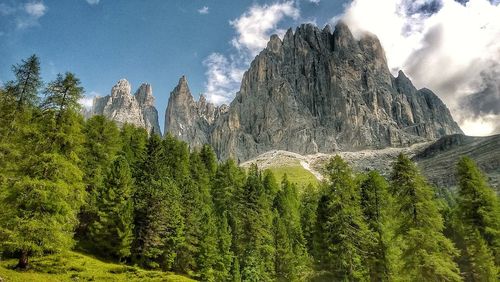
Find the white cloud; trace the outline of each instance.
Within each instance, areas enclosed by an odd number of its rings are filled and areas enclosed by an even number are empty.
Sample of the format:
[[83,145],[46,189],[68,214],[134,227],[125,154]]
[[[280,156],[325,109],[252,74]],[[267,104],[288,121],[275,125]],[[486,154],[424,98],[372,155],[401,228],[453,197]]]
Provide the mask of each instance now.
[[483,136],[490,135],[494,132],[499,129],[500,123],[500,116],[489,114],[491,115],[486,115],[476,118],[472,118],[464,119],[461,124],[461,127],[463,131],[472,136]]
[[90,109],[93,105],[93,101],[95,97],[99,97],[101,96],[98,92],[92,91],[87,95],[86,95],[82,98],[78,100],[79,104],[83,107],[87,109]]
[[47,11],[47,7],[41,2],[29,2],[31,3],[26,3],[24,6],[25,11],[31,16],[35,18],[39,18],[43,16],[46,12]]
[[317,5],[318,4],[322,1],[320,0],[308,0],[309,2]]
[[368,31],[378,36],[385,50],[389,66],[394,74],[400,69],[404,70],[417,87],[427,87],[435,91],[451,109],[454,115],[467,134],[489,134],[487,129],[495,130],[493,124],[486,126],[487,122],[493,122],[491,118],[480,120],[474,124],[485,130],[469,131],[472,126],[470,114],[457,107],[460,99],[466,95],[482,91],[492,81],[485,81],[486,74],[498,72],[500,64],[500,9],[499,3],[486,0],[471,0],[464,4],[451,0],[386,0],[382,1],[364,0],[355,0],[346,8],[343,18],[357,37],[364,31]]
[[99,4],[100,0],[86,0],[87,3],[91,5],[95,5]]
[[250,62],[261,50],[265,48],[272,34],[284,35],[285,31],[277,26],[285,18],[299,19],[300,13],[293,1],[289,1],[267,5],[253,5],[238,18],[230,21],[230,25],[235,29],[236,35],[231,41],[231,45],[235,48],[235,52],[227,56],[217,53],[212,53],[202,62],[207,69],[206,72],[207,81],[205,84],[205,94],[209,100],[217,104],[227,103],[232,100],[239,89],[242,77]]
[[230,22],[237,32],[237,36],[231,41],[232,45],[240,51],[247,52],[253,56],[257,55],[266,45],[271,34],[284,34],[285,30],[277,28],[277,24],[286,17],[290,17],[293,19],[297,19],[301,13],[299,11],[295,6],[294,2],[290,1],[289,2],[277,3],[270,5],[254,5],[247,10],[242,16]]
[[15,20],[17,29],[24,29],[35,26],[39,25],[38,20],[47,13],[48,9],[46,5],[41,1],[34,1],[23,4],[25,5],[20,6],[23,7],[12,13],[16,15]]
[[203,61],[203,65],[207,68],[206,74],[207,80],[205,87],[205,94],[210,101],[216,104],[229,103],[232,99],[239,88],[243,74],[245,70],[241,67],[242,63],[239,63],[235,57],[230,57],[229,59],[225,56],[219,53],[212,53]]
[[209,7],[207,6],[205,6],[203,7],[199,9],[198,8],[198,13],[201,14],[208,14],[209,12]]

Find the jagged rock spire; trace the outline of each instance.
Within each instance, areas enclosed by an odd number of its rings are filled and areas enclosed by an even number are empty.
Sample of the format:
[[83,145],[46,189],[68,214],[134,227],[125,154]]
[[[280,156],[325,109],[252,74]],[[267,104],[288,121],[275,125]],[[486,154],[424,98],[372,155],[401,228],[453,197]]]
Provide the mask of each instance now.
[[120,126],[126,123],[132,124],[144,128],[149,132],[161,133],[158,121],[158,114],[156,109],[154,106],[154,99],[151,85],[147,84],[142,84],[133,96],[131,94],[131,84],[125,79],[121,79],[112,87],[110,95],[102,97],[96,97],[93,102],[92,115],[102,115],[114,121]]

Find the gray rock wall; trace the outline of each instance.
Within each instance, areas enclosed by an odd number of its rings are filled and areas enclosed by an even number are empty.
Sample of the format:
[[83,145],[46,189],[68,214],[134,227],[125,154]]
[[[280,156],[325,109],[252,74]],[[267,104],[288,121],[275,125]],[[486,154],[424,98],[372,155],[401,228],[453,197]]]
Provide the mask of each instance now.
[[147,84],[142,84],[133,96],[131,93],[131,87],[129,82],[122,78],[112,89],[110,95],[102,97],[96,97],[93,102],[93,106],[91,110],[91,115],[102,115],[114,121],[120,126],[126,123],[132,124],[136,126],[145,128],[149,132],[153,131],[156,133],[161,134],[161,133],[158,121],[158,113],[154,105],[154,98],[151,85]]
[[378,39],[372,35],[366,35],[359,40],[355,39],[346,25],[340,22],[332,33],[328,25],[323,31],[310,24],[300,26],[294,31],[288,30],[283,39],[273,35],[266,48],[255,58],[242,80],[241,88],[229,107],[215,107],[201,98],[197,103],[190,94],[186,79],[182,78],[170,97],[166,113],[165,131],[187,142],[194,147],[207,143],[212,144],[221,159],[232,158],[243,161],[270,150],[285,150],[303,154],[322,152],[327,153],[339,150],[354,150],[395,146],[406,146],[418,142],[435,139],[445,135],[462,132],[447,108],[437,96],[428,89],[417,90],[402,71],[394,78],[388,68],[384,52]]

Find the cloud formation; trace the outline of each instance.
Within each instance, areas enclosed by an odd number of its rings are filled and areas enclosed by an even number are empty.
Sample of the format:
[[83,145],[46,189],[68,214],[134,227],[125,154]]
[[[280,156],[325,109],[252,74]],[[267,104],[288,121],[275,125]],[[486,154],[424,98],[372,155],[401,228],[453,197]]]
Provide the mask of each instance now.
[[39,18],[45,14],[47,10],[47,7],[41,2],[29,2],[31,3],[26,3],[24,6],[24,8],[27,14],[33,17],[38,18]]
[[91,5],[95,5],[99,4],[100,0],[86,0],[87,3]]
[[198,8],[198,13],[203,15],[205,14],[209,14],[209,7],[207,6],[205,6],[203,7],[199,9]]
[[93,101],[95,97],[101,97],[100,93],[93,91],[90,92],[90,93],[86,95],[82,98],[78,100],[78,102],[82,107],[86,109],[90,109],[93,105]]
[[[417,87],[427,87],[435,91],[451,109],[454,116],[467,134],[482,135],[493,133],[500,119],[494,112],[481,110],[488,115],[479,119],[477,105],[470,105],[464,108],[462,102],[467,95],[479,93],[495,101],[500,101],[499,91],[492,91],[499,88],[500,58],[500,10],[499,1],[475,0],[457,2],[453,0],[386,0],[382,1],[364,0],[354,0],[346,9],[342,17],[358,37],[366,31],[376,34],[384,47],[390,69],[394,74],[400,69],[404,70]],[[336,17],[331,21],[335,21],[340,17]],[[491,129],[490,133],[485,129]]]
[[230,21],[231,26],[236,30],[237,36],[231,40],[231,44],[240,51],[255,56],[266,46],[271,34],[284,34],[285,30],[277,28],[278,23],[285,17],[289,17],[296,20],[300,15],[299,11],[291,0],[290,2],[278,3],[271,5],[255,5],[251,7],[241,16],[237,19]]
[[[39,19],[47,13],[48,9],[46,5],[41,1],[31,1],[27,2],[23,1],[23,2],[16,4],[12,4],[0,3],[0,16],[5,17],[7,24],[8,25],[1,27],[4,29],[0,33],[2,35],[11,32],[10,28],[14,27],[19,30],[39,25]],[[12,23],[12,26],[9,24]]]
[[202,62],[207,69],[205,74],[207,78],[205,85],[205,94],[210,101],[216,104],[229,103],[239,89],[242,77],[245,71],[248,67],[251,61],[261,50],[265,48],[269,39],[272,34],[277,34],[282,36],[286,30],[282,29],[278,26],[280,22],[286,18],[299,19],[300,13],[293,1],[288,1],[279,3],[260,5],[254,4],[238,18],[230,21],[230,25],[234,28],[236,34],[230,42],[234,48],[234,52],[228,56],[218,53],[212,53]]
[[20,8],[16,8],[10,7],[14,9],[10,15],[15,15],[16,25],[17,29],[24,29],[35,26],[39,25],[38,20],[46,14],[48,10],[47,6],[41,1],[32,1],[23,4]]

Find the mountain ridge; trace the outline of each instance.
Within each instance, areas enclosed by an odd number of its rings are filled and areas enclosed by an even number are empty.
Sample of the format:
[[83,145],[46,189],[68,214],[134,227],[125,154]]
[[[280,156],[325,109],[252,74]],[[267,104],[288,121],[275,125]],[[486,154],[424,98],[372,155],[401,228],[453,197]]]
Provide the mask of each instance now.
[[[171,92],[166,110],[164,132],[188,143],[194,149],[206,144],[212,145],[219,159],[233,158],[239,162],[243,162],[270,150],[283,150],[301,154],[330,153],[338,151],[353,151],[391,147],[406,147],[410,145],[440,138],[446,135],[463,133],[446,106],[432,91],[426,88],[417,89],[401,69],[395,78],[389,71],[384,51],[377,37],[369,33],[356,40],[347,25],[340,21],[333,31],[327,26],[321,30],[312,24],[299,25],[294,31],[290,27],[281,40],[277,35],[272,35],[266,47],[256,56],[243,76],[240,89],[229,105],[216,106],[201,95],[198,100],[193,99],[186,76],[181,77],[178,84]],[[110,95],[94,99],[92,114],[101,114],[121,124],[127,122],[159,133],[158,112],[154,106],[154,100],[150,84],[143,84],[132,97],[128,81],[120,80],[113,88]]]
[[[243,77],[240,90],[228,107],[217,115],[217,119],[201,123],[202,117],[189,110],[194,104],[187,105],[185,101],[171,96],[167,107],[165,131],[187,142],[193,147],[199,146],[202,140],[212,145],[220,159],[234,158],[239,161],[244,161],[272,149],[289,151],[304,154],[401,146],[406,146],[423,141],[436,139],[449,134],[462,133],[444,103],[431,91],[425,88],[417,90],[402,71],[394,78],[389,71],[383,49],[375,36],[368,35],[356,40],[346,25],[340,22],[332,33],[328,26],[322,30],[310,24],[301,25],[294,31],[289,28],[282,40],[276,35],[271,36],[266,48],[256,57]],[[191,128],[181,130],[174,120],[184,120],[183,125],[194,124]],[[187,108],[173,114],[172,108]]]

